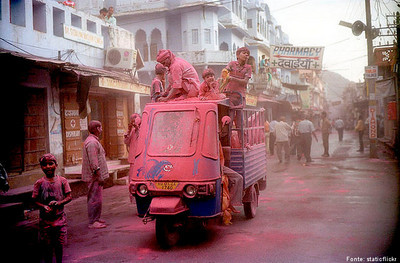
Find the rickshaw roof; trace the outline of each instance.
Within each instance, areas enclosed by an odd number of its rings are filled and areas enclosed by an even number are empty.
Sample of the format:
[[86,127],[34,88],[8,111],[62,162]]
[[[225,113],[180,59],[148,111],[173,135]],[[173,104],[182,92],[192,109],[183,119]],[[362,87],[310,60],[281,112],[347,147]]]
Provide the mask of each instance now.
[[229,107],[229,99],[227,98],[220,100],[201,100],[197,98],[190,98],[188,99],[175,101],[159,102],[153,102],[145,104],[147,105],[169,105],[188,104],[193,105],[194,103],[198,104],[215,103],[213,104],[223,105]]

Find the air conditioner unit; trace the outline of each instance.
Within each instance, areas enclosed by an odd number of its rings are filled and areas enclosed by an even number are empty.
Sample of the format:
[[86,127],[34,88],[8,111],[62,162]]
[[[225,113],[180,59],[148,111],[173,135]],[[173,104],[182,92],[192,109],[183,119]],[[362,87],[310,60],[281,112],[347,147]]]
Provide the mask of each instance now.
[[132,69],[136,66],[136,62],[137,50],[132,49],[116,48],[109,48],[106,53],[106,57],[105,64],[106,67],[110,67],[124,69]]

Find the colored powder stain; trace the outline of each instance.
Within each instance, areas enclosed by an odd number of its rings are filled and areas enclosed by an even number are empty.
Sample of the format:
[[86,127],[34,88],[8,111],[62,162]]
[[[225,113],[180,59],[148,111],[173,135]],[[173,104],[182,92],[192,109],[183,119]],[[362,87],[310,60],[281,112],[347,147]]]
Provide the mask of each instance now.
[[271,197],[263,197],[259,198],[259,201],[274,201],[275,199]]
[[148,259],[148,255],[151,253],[151,249],[147,248],[139,248],[137,251],[137,256],[139,260],[141,260]]
[[234,245],[240,245],[245,244],[250,242],[254,242],[254,238],[253,238],[246,234],[233,234],[228,236],[229,239],[233,246]]
[[351,192],[349,190],[345,189],[337,189],[339,190],[335,190],[332,192],[341,193],[346,193]]
[[293,243],[296,239],[303,238],[305,238],[302,235],[298,234],[294,234],[282,232],[275,232],[271,233],[265,233],[266,239],[270,241],[269,243],[280,246],[282,245],[285,246],[289,243]]

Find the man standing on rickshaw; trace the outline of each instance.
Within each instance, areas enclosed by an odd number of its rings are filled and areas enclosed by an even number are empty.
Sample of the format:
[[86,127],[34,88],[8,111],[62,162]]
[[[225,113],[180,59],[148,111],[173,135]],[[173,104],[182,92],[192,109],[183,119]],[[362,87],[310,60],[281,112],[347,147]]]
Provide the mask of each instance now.
[[247,47],[242,47],[236,50],[237,61],[233,61],[228,64],[226,68],[229,73],[229,78],[230,80],[226,87],[226,91],[231,92],[239,92],[243,99],[241,102],[238,94],[228,94],[229,99],[230,97],[231,103],[235,106],[239,106],[240,104],[245,105],[245,96],[249,79],[251,78],[252,72],[251,66],[245,63],[249,60],[250,52]]

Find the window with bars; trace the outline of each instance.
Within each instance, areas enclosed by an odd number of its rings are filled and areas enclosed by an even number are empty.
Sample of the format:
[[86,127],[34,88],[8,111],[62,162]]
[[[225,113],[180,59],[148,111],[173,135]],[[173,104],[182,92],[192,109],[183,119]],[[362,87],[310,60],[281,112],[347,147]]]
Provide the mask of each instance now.
[[198,29],[192,29],[192,44],[198,44],[199,40],[198,31]]

